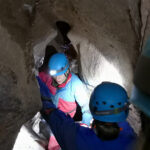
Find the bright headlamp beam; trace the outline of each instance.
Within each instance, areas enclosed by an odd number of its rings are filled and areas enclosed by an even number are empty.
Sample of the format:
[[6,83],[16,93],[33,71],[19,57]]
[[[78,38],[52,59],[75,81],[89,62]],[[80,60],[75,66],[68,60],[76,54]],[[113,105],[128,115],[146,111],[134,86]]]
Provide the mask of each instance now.
[[49,74],[53,76],[54,75],[58,72],[55,70],[51,70],[50,69]]

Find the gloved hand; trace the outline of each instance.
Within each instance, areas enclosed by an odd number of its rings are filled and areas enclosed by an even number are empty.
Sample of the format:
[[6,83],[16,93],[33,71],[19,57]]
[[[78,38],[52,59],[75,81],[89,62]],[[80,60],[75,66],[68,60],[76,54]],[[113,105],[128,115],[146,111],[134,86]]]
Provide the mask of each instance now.
[[42,100],[42,105],[41,114],[43,118],[47,121],[49,120],[49,117],[52,111],[53,111],[57,108],[56,107],[53,103],[52,101],[48,101],[44,100],[43,102]]
[[42,82],[42,81],[37,75],[36,77],[40,87],[40,91],[42,99],[46,100],[50,100],[52,95],[51,94],[48,88],[44,82]]
[[53,103],[52,101],[48,101],[44,100],[43,102],[42,100],[42,108],[45,110],[53,108],[57,108],[56,107]]

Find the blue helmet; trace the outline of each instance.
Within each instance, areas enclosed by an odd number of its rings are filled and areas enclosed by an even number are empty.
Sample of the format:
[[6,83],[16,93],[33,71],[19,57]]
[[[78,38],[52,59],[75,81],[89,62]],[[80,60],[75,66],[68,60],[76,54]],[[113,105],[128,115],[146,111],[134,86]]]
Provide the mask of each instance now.
[[67,72],[65,71],[67,71],[69,67],[69,63],[67,57],[62,53],[57,53],[53,55],[52,56],[50,59],[48,64],[49,72],[51,76],[58,76],[63,74]]
[[94,119],[97,120],[104,122],[121,122],[125,120],[127,118],[128,114],[129,107],[128,98],[127,94],[124,88],[119,85],[115,83],[107,82],[103,82],[103,83],[97,86],[94,90],[91,96],[90,101],[90,110],[92,114]]

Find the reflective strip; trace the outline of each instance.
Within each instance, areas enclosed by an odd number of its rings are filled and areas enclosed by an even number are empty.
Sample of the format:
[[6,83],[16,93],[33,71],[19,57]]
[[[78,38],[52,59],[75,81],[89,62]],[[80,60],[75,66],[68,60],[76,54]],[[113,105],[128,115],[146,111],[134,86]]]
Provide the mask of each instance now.
[[128,109],[129,109],[129,103],[126,103],[123,107],[114,109],[114,110],[98,111],[93,111],[95,115],[108,115],[117,114]]

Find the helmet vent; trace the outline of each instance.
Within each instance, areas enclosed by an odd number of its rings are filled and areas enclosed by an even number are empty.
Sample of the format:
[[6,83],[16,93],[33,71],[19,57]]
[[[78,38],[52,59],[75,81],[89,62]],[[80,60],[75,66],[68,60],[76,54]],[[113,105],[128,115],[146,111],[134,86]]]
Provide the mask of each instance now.
[[96,104],[99,105],[99,103],[100,102],[96,101]]
[[106,102],[104,101],[103,100],[102,104],[106,105]]
[[119,102],[118,105],[121,105],[121,102]]
[[110,105],[110,108],[114,108],[114,105]]

